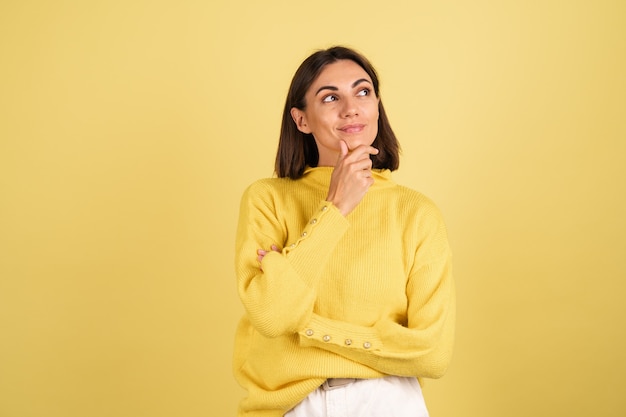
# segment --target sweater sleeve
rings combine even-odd
[[[311,320],[318,285],[322,271],[335,247],[349,226],[337,208],[327,201],[321,201],[297,238],[287,241],[288,236],[277,214],[276,202],[271,188],[261,181],[248,188],[242,198],[236,240],[235,262],[239,294],[251,324],[265,337],[275,337],[290,333],[294,334]],[[275,244],[279,246],[287,245],[280,253],[273,251],[266,254],[260,265],[257,259],[257,249],[268,249]]]
[[[299,332],[301,346],[315,347],[329,351],[370,367],[382,373],[392,375],[438,378],[444,374],[450,361],[454,337],[455,317],[455,292],[451,268],[451,254],[447,240],[445,228],[437,212],[436,221],[429,228],[417,248],[414,263],[407,280],[408,318],[406,326],[398,323],[391,313],[382,315],[372,326],[361,326],[334,320],[313,314],[310,320]]]

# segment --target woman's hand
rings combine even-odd
[[[261,249],[258,249],[257,252],[257,260],[258,260],[260,264],[265,255],[270,252],[270,251],[265,250]],[[280,252],[280,249],[275,245],[271,245],[271,252],[272,251],[279,252]],[[260,267],[260,268],[262,272],[262,267]]]
[[[328,195],[326,200],[333,203],[345,217],[359,204],[369,188],[374,182],[371,171],[372,163],[370,156],[378,154],[378,149],[367,145],[360,145],[350,152],[345,141],[340,141],[341,152],[334,169],[331,178]]]

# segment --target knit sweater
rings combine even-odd
[[[389,170],[373,170],[374,183],[356,208],[345,217],[326,199],[333,167],[307,168],[300,179],[276,178],[259,180],[248,187],[242,198],[236,240],[235,264],[239,294],[246,312],[237,327],[233,366],[237,382],[249,392],[239,405],[239,416],[281,416],[331,377],[376,378],[391,375],[437,378],[443,375],[450,360],[454,336],[455,306],[454,284],[451,272],[451,254],[442,217],[435,205],[423,195],[393,182]],[[275,243],[282,251],[270,251],[259,264],[257,249],[269,250]]]

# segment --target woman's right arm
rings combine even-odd
[[[276,201],[280,201],[281,197],[266,181],[259,181],[248,188],[242,198],[236,242],[236,269],[238,277],[238,291],[251,323],[262,334],[268,337],[275,337],[285,334],[298,332],[310,321],[317,294],[318,282],[331,254],[349,226],[345,217],[359,204],[373,182],[370,156],[379,153],[373,146],[361,145],[350,152],[345,142],[341,141],[338,159],[334,168],[327,198],[320,203],[295,241],[286,242],[287,231],[283,229],[277,215]],[[289,244],[280,252],[266,249],[278,244]],[[259,265],[258,254],[261,260]]]
[[[267,182],[262,181],[254,184],[247,189],[242,198],[236,240],[235,260],[239,295],[252,325],[264,336],[273,337],[296,333],[310,321],[317,294],[317,289],[321,274],[331,254],[348,227],[348,222],[338,209],[329,201],[321,201],[300,233],[299,237],[286,242],[287,233],[277,214],[276,200],[281,198]],[[270,251],[264,255],[260,264],[257,251],[275,245],[288,245],[280,252]]]

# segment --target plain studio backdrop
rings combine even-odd
[[[60,1],[3,0],[0,9],[0,417],[168,417],[233,416],[243,394],[231,375],[234,326],[243,312],[236,291],[232,256],[240,193],[254,179],[271,176],[282,108],[290,79],[300,62],[314,50],[338,44],[354,47],[369,57],[381,75],[383,101],[403,148],[400,170],[393,175],[398,182],[427,194],[440,206],[448,225],[458,289],[458,326],[455,353],[446,377],[425,383],[424,392],[433,417],[620,416],[626,415],[626,199],[626,3],[621,0],[577,1],[286,1],[188,0],[166,1]]]

